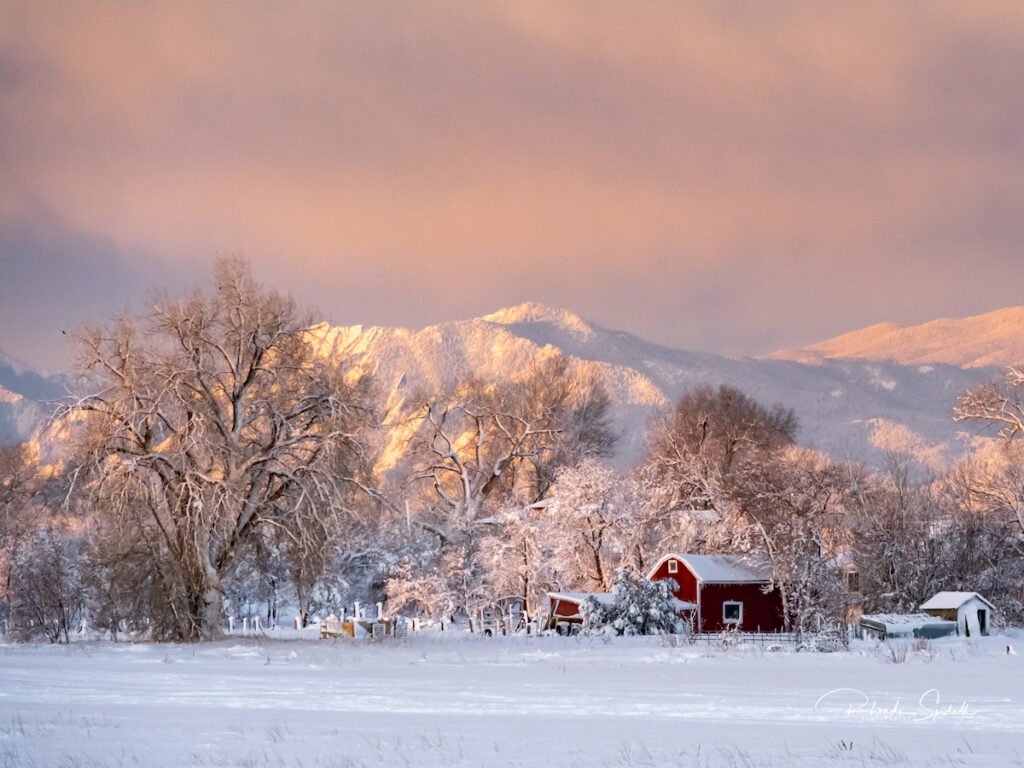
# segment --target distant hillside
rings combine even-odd
[[[667,407],[685,391],[701,385],[732,384],[765,404],[781,403],[795,409],[800,419],[799,441],[827,452],[838,459],[852,458],[880,466],[888,449],[909,450],[927,464],[938,465],[972,449],[976,439],[951,420],[953,400],[967,387],[996,374],[996,369],[963,369],[953,365],[907,366],[886,362],[816,360],[815,366],[782,359],[734,359],[707,353],[681,351],[646,342],[627,333],[602,328],[567,311],[532,303],[501,310],[480,318],[437,325],[417,331],[401,328],[320,326],[325,354],[355,355],[389,391],[389,406],[394,414],[410,394],[417,391],[435,392],[472,373],[484,378],[515,377],[534,359],[561,350],[577,370],[592,372],[605,384],[614,402],[615,427],[622,436],[617,464],[628,465],[643,456],[645,424],[656,409]]]
[[[846,359],[853,358],[891,361],[907,365],[942,363],[968,368],[987,366],[1010,366],[1024,363],[1024,307],[1014,307],[962,319],[942,319],[915,326],[906,326],[883,323],[802,348],[783,350],[770,356],[775,359],[785,359],[813,365],[820,364],[825,358]]]
[[[13,443],[28,440],[49,415],[52,409],[52,403],[64,394],[64,386],[62,377],[39,373],[0,353],[0,443]]]
[[[899,353],[914,364],[805,353],[805,360],[730,358],[708,353],[681,351],[653,344],[626,333],[603,328],[567,311],[529,302],[478,318],[435,325],[422,329],[318,325],[322,354],[351,356],[374,375],[387,394],[388,420],[392,425],[387,462],[398,457],[410,436],[408,423],[398,418],[411,395],[443,391],[471,374],[489,380],[520,377],[533,361],[559,351],[568,357],[572,370],[596,376],[608,390],[613,402],[614,427],[621,436],[616,464],[626,467],[643,457],[646,424],[658,408],[666,408],[683,393],[698,386],[730,384],[765,404],[779,403],[795,409],[801,422],[797,440],[840,459],[856,459],[880,467],[890,449],[911,452],[925,465],[937,468],[975,448],[981,439],[952,421],[952,405],[963,389],[999,374],[999,367],[981,367],[981,354],[967,355],[971,368],[947,363],[919,363],[913,353]],[[0,356],[0,441],[26,440],[47,417],[50,402],[63,394],[61,377],[40,375]],[[998,321],[974,325],[989,330],[989,356],[1002,362],[1016,354],[996,347]],[[1006,325],[1015,317],[1024,317],[1024,309],[997,313]],[[847,346],[869,352],[867,346]],[[957,348],[968,350],[966,340]]]

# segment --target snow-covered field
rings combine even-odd
[[[272,637],[236,637],[216,644],[176,645],[81,642],[66,646],[0,644],[0,766],[354,766],[872,766],[1024,766],[1024,655],[1006,654],[1007,642],[1024,647],[1024,638],[935,641],[927,652],[911,652],[904,663],[893,663],[879,647],[860,642],[850,653],[806,653],[677,645],[658,638],[615,639],[541,637],[488,638],[459,634],[420,634],[404,640],[382,642],[322,641],[283,630]]]

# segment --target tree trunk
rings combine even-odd
[[[202,640],[215,640],[223,637],[222,618],[222,604],[223,598],[221,590],[221,581],[219,575],[215,573],[207,572],[204,587],[202,594],[199,632]]]

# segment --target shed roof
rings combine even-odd
[[[662,558],[652,569],[649,576],[653,576],[663,563],[671,559],[676,559],[684,563],[697,579],[706,583],[766,583],[771,581],[772,571],[770,563],[763,559],[746,555],[713,555],[669,554]]]
[[[547,592],[548,596],[550,600],[557,600],[579,604],[583,602],[588,598],[594,598],[597,603],[604,604],[611,604],[613,600],[612,593],[583,593],[561,592]]]
[[[913,614],[865,614],[861,616],[861,622],[870,624],[883,625],[888,628],[897,629],[906,629],[930,624],[955,623],[924,613],[917,613]]]
[[[995,610],[995,606],[985,598],[976,592],[962,592],[944,591],[938,593],[920,606],[920,610],[956,610],[972,599],[976,598],[986,604],[990,609]]]

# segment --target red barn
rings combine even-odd
[[[706,555],[670,554],[661,559],[650,572],[648,579],[653,581],[670,578],[677,582],[678,587],[673,594],[679,601],[696,604],[695,629],[699,632],[716,632],[732,628],[748,632],[781,632],[784,626],[781,596],[779,590],[771,587],[772,570],[770,564],[739,555]]]

